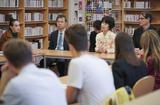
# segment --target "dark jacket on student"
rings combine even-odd
[[[4,44],[4,43],[13,38],[17,38],[18,36],[18,34],[16,33],[12,33],[10,29],[8,29],[5,33],[1,35],[0,40],[0,51],[1,51]]]
[[[141,36],[145,30],[144,31],[143,27],[140,27],[138,28],[134,31],[133,40],[135,48],[140,48],[141,50],[140,40]],[[148,30],[151,29],[157,30],[152,26],[151,25],[148,29]]]
[[[95,52],[96,42],[96,37],[97,33],[94,31],[92,31],[90,35],[90,44],[89,51],[91,52]]]
[[[132,88],[136,82],[138,80],[143,77],[147,75],[147,69],[145,64],[142,60],[141,63],[139,66],[135,66],[128,63],[123,59],[119,59],[117,60],[113,63],[112,68],[114,79],[114,81],[116,89],[127,85],[128,86],[130,86]]]

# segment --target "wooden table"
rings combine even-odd
[[[33,56],[35,57],[39,56],[43,56],[44,60],[44,67],[46,67],[46,59],[49,58],[64,59],[71,59],[75,57],[76,56],[72,54],[71,51],[63,51],[53,50],[39,49],[35,49],[37,50],[33,50]],[[89,54],[93,55],[108,61],[113,61],[114,59],[114,54],[110,54],[98,53],[89,52]],[[2,64],[6,61],[4,57],[5,56],[0,56],[0,64]]]
[[[42,55],[44,58],[44,67],[46,67],[46,59],[49,58],[64,59],[71,59],[75,57],[76,56],[72,54],[71,51],[63,51],[53,50],[39,49],[35,49],[37,50],[33,50],[34,55],[35,54]],[[99,53],[89,52],[89,54],[96,56],[105,60],[113,62],[114,58],[114,54],[109,54]]]

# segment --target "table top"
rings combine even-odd
[[[72,51],[62,51],[54,50],[40,49],[35,49],[37,50],[33,50],[33,56],[43,56],[50,57],[61,58],[70,59],[74,57],[76,57],[70,52]],[[107,54],[101,53],[87,52],[90,54],[96,56],[105,60],[112,60],[113,62],[114,58],[114,54]],[[0,63],[4,63],[6,60],[4,56],[0,56]]]
[[[39,49],[35,49],[37,50],[33,50],[34,55],[35,54],[39,54],[40,55],[52,57],[59,58],[66,58],[70,59],[76,56],[72,54],[71,51],[63,51],[53,50]],[[90,54],[96,56],[105,60],[114,60],[114,56],[116,55],[112,54],[99,53],[91,52],[87,52]]]

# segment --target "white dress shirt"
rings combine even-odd
[[[65,91],[62,85],[57,77],[52,71],[48,70],[41,69],[37,68],[34,64],[30,64],[26,66],[21,70],[20,74],[11,80],[10,81],[7,86],[2,97],[2,98],[4,101],[5,102],[4,105],[67,105],[66,101],[65,92]]]

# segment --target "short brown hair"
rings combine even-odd
[[[72,44],[77,51],[86,51],[88,47],[88,41],[87,32],[84,26],[80,24],[76,24],[71,26],[65,31],[65,37],[68,43]]]
[[[23,40],[17,39],[12,39],[10,40],[4,44],[3,49],[3,51],[4,55],[11,64],[16,68],[20,68],[29,63],[32,62],[32,53],[31,48],[27,42]]]

